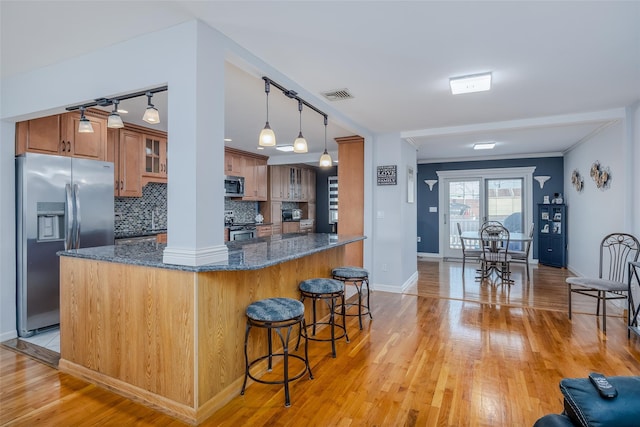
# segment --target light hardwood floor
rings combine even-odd
[[[351,343],[338,342],[336,360],[330,357],[330,343],[310,342],[310,356],[314,379],[305,376],[291,385],[292,406],[285,409],[283,387],[275,385],[251,384],[243,397],[239,395],[202,424],[208,426],[415,426],[530,426],[543,414],[562,411],[562,400],[557,382],[564,377],[585,377],[591,370],[610,375],[640,375],[640,337],[628,338],[622,310],[609,319],[607,336],[602,334],[594,312],[595,300],[584,298],[575,302],[576,313],[570,322],[566,313],[566,270],[546,267],[532,267],[532,282],[523,285],[524,270],[514,269],[515,285],[474,281],[474,264],[468,264],[463,277],[461,263],[419,260],[419,282],[404,295],[379,292],[372,294],[374,320],[365,320],[363,332],[358,329],[356,316],[347,320]],[[13,351],[0,347],[0,425],[45,425],[68,426],[119,425],[179,426],[184,424],[154,410],[65,374]]]

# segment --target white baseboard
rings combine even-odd
[[[417,255],[418,257],[427,258],[442,259],[442,256],[438,253],[426,253],[418,252]]]
[[[15,330],[11,330],[13,331],[9,331],[1,333],[0,334],[0,342],[8,341],[8,340],[12,339],[17,338],[17,331]]]
[[[372,289],[377,291],[381,291],[393,293],[403,293],[410,287],[416,284],[418,280],[418,273],[416,270],[400,287],[396,286],[392,286],[384,284],[378,283],[372,285]]]

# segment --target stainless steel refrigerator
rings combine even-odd
[[[24,337],[32,335],[41,329],[60,324],[59,304],[59,258],[55,253],[63,250],[114,244],[114,163],[100,161],[31,153],[16,157],[17,279],[17,297],[18,335]]]

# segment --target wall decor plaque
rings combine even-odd
[[[397,185],[397,165],[387,165],[385,166],[377,166],[377,185]]]

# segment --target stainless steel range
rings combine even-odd
[[[255,223],[235,223],[235,216],[233,211],[229,210],[224,212],[225,225],[229,230],[229,241],[235,241],[252,239],[256,237],[256,228]]]

